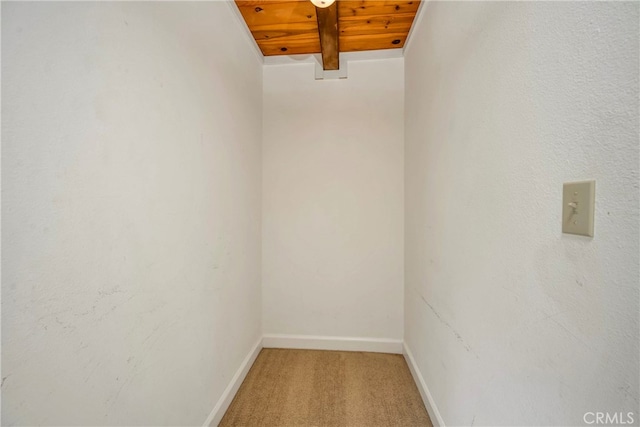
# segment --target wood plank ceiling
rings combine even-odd
[[[318,19],[319,15],[322,23],[325,9],[318,9],[308,0],[235,0],[237,5],[261,51],[265,56],[321,53]],[[347,52],[399,48],[403,47],[419,6],[420,0],[396,1],[362,0],[356,1],[338,0],[332,8],[336,8],[339,52]]]

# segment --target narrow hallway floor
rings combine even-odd
[[[239,426],[280,426],[404,426],[433,426],[405,361],[402,355],[377,353],[280,349],[263,349],[257,358],[221,422],[220,427]]]

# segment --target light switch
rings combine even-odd
[[[584,181],[580,182],[564,183],[563,188],[562,233],[582,235],[593,237],[594,233],[594,217],[595,195],[595,181]]]

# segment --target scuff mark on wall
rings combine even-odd
[[[442,324],[447,327],[465,349],[466,351],[472,353],[479,361],[479,357],[465,341],[459,333],[451,326],[449,322],[442,318],[442,317],[428,301],[420,294],[419,295],[422,300],[429,308]]]

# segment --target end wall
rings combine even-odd
[[[228,5],[221,2],[133,3],[29,3],[2,3],[2,425],[202,425],[245,357],[261,335],[260,268],[262,67]]]
[[[446,425],[582,425],[585,411],[633,412],[638,423],[639,212],[638,3],[590,2],[429,2],[406,55],[406,244],[405,337]],[[561,234],[561,199],[563,182],[596,179],[595,238]]]
[[[263,237],[263,296],[264,330],[266,334],[277,334],[402,339],[403,247],[403,58],[399,59],[349,62],[349,79],[315,81],[313,64],[271,65],[264,68]]]

